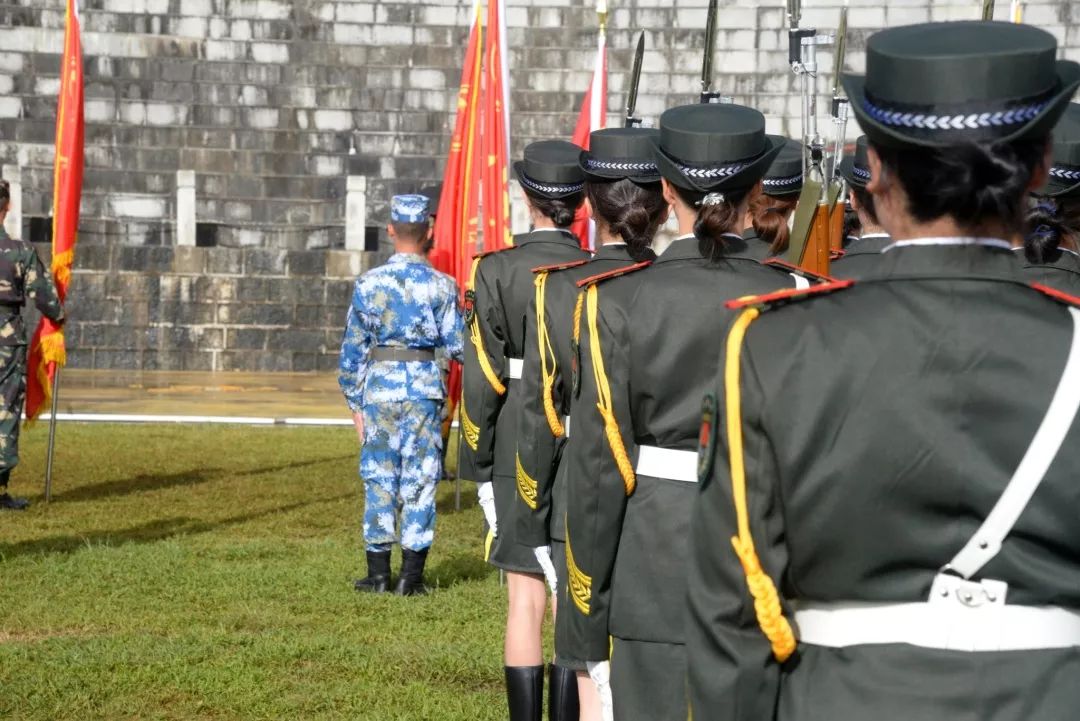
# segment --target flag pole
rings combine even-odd
[[[61,367],[57,366],[55,370],[55,376],[53,380],[47,454],[45,480],[45,503],[51,502],[52,474],[54,465],[54,456],[59,393],[61,372]]]

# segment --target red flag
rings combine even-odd
[[[482,172],[483,213],[485,219],[484,250],[497,250],[512,244],[508,183],[509,149],[510,144],[508,91],[509,91],[504,0],[489,0],[488,11],[486,59],[484,81],[482,155],[484,164]]]
[[[606,125],[607,75],[606,28],[601,24],[598,40],[598,49],[591,81],[583,102],[572,138],[572,142],[587,150],[589,149],[589,138],[592,131],[603,129]],[[595,249],[595,225],[590,219],[583,205],[577,212],[571,230],[579,239],[583,248]]]
[[[480,176],[479,149],[482,43],[482,25],[479,0],[473,0],[473,22],[466,51],[458,97],[457,112],[450,150],[444,173],[442,189],[435,228],[435,251],[447,253],[449,270],[444,271],[455,277],[463,293],[472,257],[475,253],[478,227]]]
[[[458,98],[457,114],[448,158],[443,178],[443,185],[435,226],[435,244],[431,259],[436,268],[451,275],[456,279],[460,293],[464,293],[472,257],[477,249],[480,178],[479,148],[482,45],[483,32],[479,0],[474,0],[472,25],[464,60]],[[452,361],[448,382],[448,401],[452,418],[461,392],[461,365]]]
[[[52,249],[51,268],[60,299],[65,300],[70,279],[78,228],[84,164],[84,111],[83,64],[78,0],[67,0],[65,34],[57,115],[55,148]],[[57,369],[66,363],[63,329],[46,318],[42,318],[33,336],[29,349],[26,406],[27,419],[33,420],[50,401]]]

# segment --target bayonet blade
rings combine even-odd
[[[994,19],[995,0],[983,0],[982,17],[983,21],[989,21]]]
[[[787,0],[787,11],[790,27],[792,29],[798,28],[801,21],[801,0]]]
[[[635,115],[640,83],[645,47],[645,33],[643,30],[639,36],[631,73],[629,92],[626,109],[626,127],[633,127],[636,123]]]
[[[842,93],[841,77],[843,73],[846,49],[846,42],[848,18],[848,2],[846,0],[841,10],[840,20],[837,31],[834,50],[833,79],[833,98],[840,98]]]
[[[701,84],[701,103],[709,103],[712,98],[713,64],[713,58],[715,50],[718,8],[718,0],[710,0],[707,14],[705,46],[702,69]]]

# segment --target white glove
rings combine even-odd
[[[477,488],[478,496],[478,502],[483,512],[493,537],[497,535],[497,519],[494,494],[491,482],[478,484]]]
[[[557,574],[552,559],[552,555],[551,546],[534,547],[533,551],[536,558],[543,571],[545,578],[553,596],[557,596]]]
[[[587,669],[590,677],[596,686],[599,694],[603,721],[614,721],[612,693],[610,683],[610,661],[601,662],[587,662]]]

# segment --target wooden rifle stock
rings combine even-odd
[[[789,247],[786,257],[787,262],[819,275],[828,275],[830,262],[830,232],[831,228],[830,215],[830,206],[822,200],[822,182],[809,178],[804,181],[803,189],[796,209]]]

